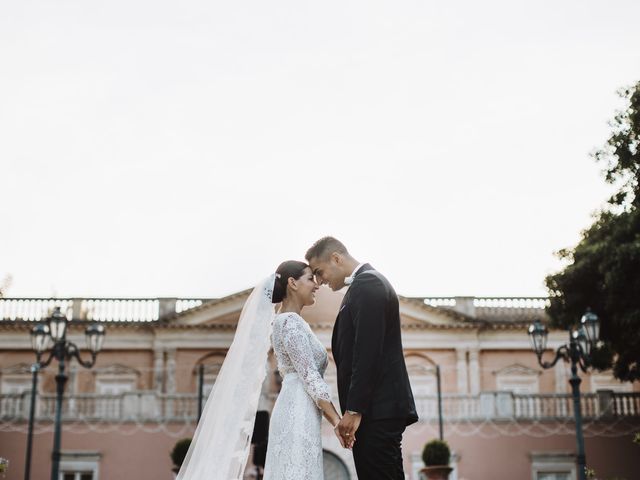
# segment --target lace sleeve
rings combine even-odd
[[[292,316],[288,316],[284,321],[282,327],[284,347],[294,368],[303,382],[305,389],[317,405],[319,400],[331,401],[330,390],[328,384],[324,381],[315,364],[311,345],[309,341],[308,334],[303,327],[301,321]]]

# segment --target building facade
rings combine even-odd
[[[205,396],[211,388],[233,338],[240,312],[249,290],[218,299],[0,299],[0,456],[11,460],[7,479],[23,479],[33,361],[29,332],[34,323],[43,319],[58,305],[71,321],[67,338],[81,346],[84,342],[84,328],[89,321],[105,322],[107,330],[104,346],[93,369],[85,369],[71,361],[63,412],[61,480],[172,479],[170,452],[177,440],[192,436],[198,414],[198,387],[201,377]],[[545,298],[400,298],[404,349],[420,420],[406,429],[403,445],[406,478],[419,480],[423,444],[439,435],[437,368],[440,373],[443,433],[453,452],[451,480],[571,480],[576,478],[576,443],[568,365],[560,361],[552,370],[540,369],[525,329],[532,320],[544,317]],[[639,446],[632,443],[633,434],[640,431],[640,385],[615,381],[609,372],[582,374],[582,402],[587,462],[602,478],[640,479]],[[49,479],[54,412],[56,363],[38,373],[38,382],[31,479]],[[344,293],[319,290],[317,303],[302,313],[329,352],[333,322]],[[351,453],[341,448],[329,425],[324,421],[325,478],[339,480],[356,478]],[[259,409],[271,411],[281,383],[274,357],[270,355]],[[549,353],[568,340],[567,332],[551,331],[549,338]],[[325,377],[337,396],[335,366],[331,361]],[[256,471],[249,462],[245,478],[255,478]]]

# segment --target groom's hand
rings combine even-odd
[[[339,432],[338,428],[338,424],[336,424],[336,425],[334,428],[334,432],[340,443],[343,448],[348,448]]]
[[[337,427],[340,436],[346,448],[352,448],[355,441],[355,434],[358,429],[361,422],[362,416],[360,413],[351,412],[347,411],[340,421]]]

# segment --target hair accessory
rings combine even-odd
[[[281,278],[281,274],[279,273],[275,273],[275,277],[277,278]]]

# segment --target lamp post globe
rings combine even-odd
[[[600,328],[600,324],[599,317],[593,312],[589,308],[581,318],[581,324],[585,329],[586,334],[590,343],[594,346],[598,342],[599,338]]]
[[[590,341],[587,334],[586,328],[583,326],[578,329],[572,332],[573,337],[580,347],[584,355],[589,356],[591,352],[592,343]]]
[[[547,340],[548,336],[548,328],[542,324],[540,320],[536,320],[534,323],[529,326],[528,331],[533,349],[539,358],[546,349]]]
[[[104,340],[105,334],[105,329],[104,325],[95,323],[86,328],[85,333],[87,349],[94,355],[100,352]]]
[[[47,320],[47,322],[51,338],[56,343],[64,339],[66,335],[67,320],[66,316],[61,313],[60,307],[56,307],[51,315]]]
[[[43,323],[39,323],[31,329],[31,335],[32,349],[37,355],[41,355],[48,348],[50,339],[50,331],[48,325]]]

